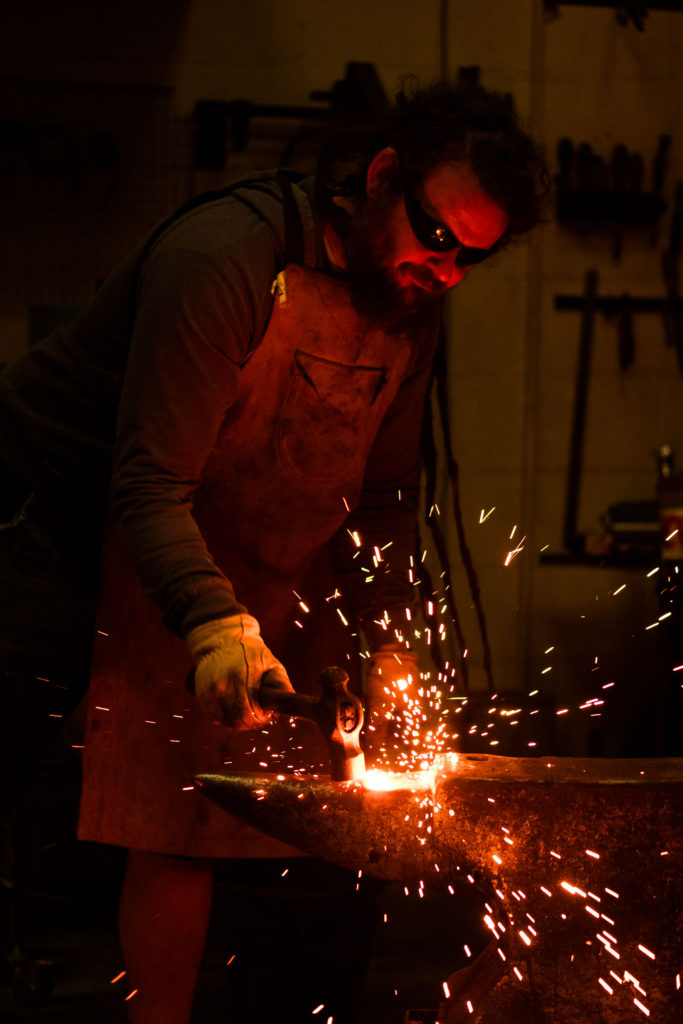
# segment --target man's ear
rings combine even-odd
[[[386,191],[393,178],[397,175],[399,168],[399,155],[393,147],[386,147],[378,152],[373,158],[367,170],[366,183],[366,193],[369,198],[376,198]]]

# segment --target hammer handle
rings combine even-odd
[[[258,702],[265,711],[274,711],[289,717],[305,718],[315,720],[314,706],[320,705],[319,699],[309,695],[283,690],[264,681],[259,688]]]

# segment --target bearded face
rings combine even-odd
[[[403,200],[392,193],[382,195],[373,200],[366,198],[354,218],[346,242],[346,263],[352,303],[358,311],[390,332],[399,332],[408,328],[412,320],[428,305],[438,300],[446,289],[429,268],[403,260],[397,263],[391,227]]]
[[[365,196],[352,216],[350,230],[345,240],[346,266],[353,304],[357,310],[390,331],[403,331],[421,311],[437,301],[469,273],[474,257],[480,260],[494,251],[507,226],[507,217],[503,210],[486,195],[469,165],[461,162],[440,164],[411,187],[408,211],[396,152],[389,148],[377,153],[368,170]]]

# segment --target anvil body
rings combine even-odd
[[[311,854],[380,878],[478,893],[493,938],[490,946],[471,967],[449,978],[450,998],[442,1004],[440,1019],[447,1024],[465,1021],[475,1024],[623,1024],[650,1019],[661,1024],[681,1024],[683,1009],[683,760],[527,759],[463,754],[454,766],[405,778],[411,788],[375,792],[358,783],[340,784],[310,777],[200,776],[197,781],[208,797],[249,823]]]

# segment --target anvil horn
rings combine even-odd
[[[375,876],[407,883],[420,876],[428,885],[454,885],[473,892],[472,882],[485,888],[496,961],[503,960],[508,973],[499,981],[500,970],[491,971],[488,991],[477,978],[475,1011],[466,1008],[467,985],[456,975],[449,979],[452,996],[439,1010],[443,1024],[491,1024],[495,1021],[553,1024],[635,1024],[648,1015],[659,1024],[679,1024],[683,1017],[683,759],[614,760],[557,758],[529,759],[463,755],[454,770],[422,774],[410,788],[377,793],[357,783],[336,784],[310,778],[202,775],[196,781],[206,795],[242,820],[309,853]]]
[[[363,869],[366,873],[389,880],[410,880],[434,869],[433,842],[420,843],[405,823],[416,815],[417,799],[431,804],[431,788],[426,784],[418,791],[371,792],[360,783],[333,783],[323,778],[287,776],[278,778],[270,776],[204,774],[195,779],[196,784],[206,796],[241,820],[305,852],[353,870]]]

